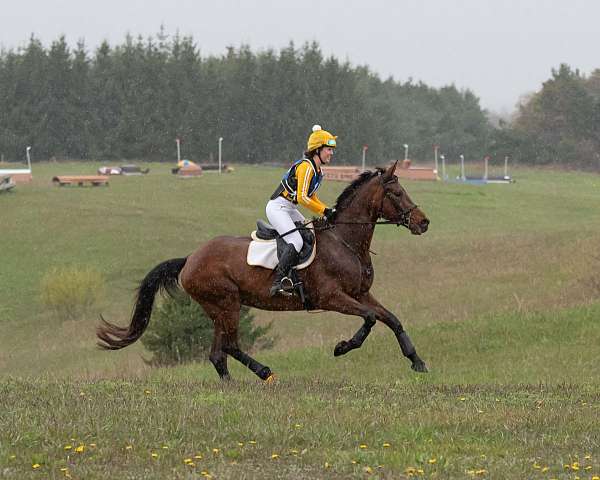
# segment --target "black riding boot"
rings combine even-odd
[[[293,286],[293,284],[289,277],[292,267],[296,266],[298,262],[298,253],[293,244],[286,244],[281,253],[278,265],[275,270],[275,279],[270,291],[270,295],[274,296],[279,293],[285,293],[287,288]]]

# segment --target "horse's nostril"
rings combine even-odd
[[[429,225],[430,221],[427,219],[423,219],[421,222],[421,226],[423,227],[427,227]]]

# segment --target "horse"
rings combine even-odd
[[[395,335],[403,355],[411,361],[411,368],[417,372],[427,372],[426,364],[420,357],[398,318],[378,302],[369,291],[375,278],[369,250],[375,227],[379,222],[404,226],[415,236],[427,232],[429,220],[423,212],[411,199],[394,174],[397,162],[386,169],[380,168],[364,172],[341,192],[335,204],[335,213],[330,220],[316,219],[313,226],[316,237],[317,252],[314,261],[306,268],[297,273],[306,288],[306,295],[315,309],[362,317],[364,322],[351,339],[340,341],[334,348],[334,356],[340,356],[361,347],[376,322],[380,321],[391,329]],[[171,294],[179,288],[199,303],[214,323],[214,336],[209,358],[220,378],[225,380],[230,378],[227,363],[228,355],[242,363],[261,379],[270,383],[274,378],[272,370],[241,350],[238,341],[239,314],[242,305],[271,311],[298,311],[306,308],[297,296],[268,295],[274,271],[265,268],[247,265],[246,258],[250,237],[219,236],[210,240],[186,258],[171,259],[161,263],[149,272],[139,286],[129,327],[120,327],[103,320],[97,329],[98,344],[102,349],[113,350],[124,348],[139,339],[149,323],[155,297],[160,290]]]

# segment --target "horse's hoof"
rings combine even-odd
[[[420,360],[420,361],[412,363],[411,368],[415,371],[421,373],[427,373],[428,371],[425,362],[424,362]]]
[[[270,374],[264,381],[265,384],[270,385],[274,384],[276,382],[276,378],[275,374]]]
[[[347,341],[340,341],[336,346],[334,349],[334,355],[335,357],[340,356],[346,354],[349,350]]]

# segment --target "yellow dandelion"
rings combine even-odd
[[[487,470],[485,469],[479,469],[475,471],[475,474],[478,475],[483,475],[487,473]]]
[[[201,475],[204,476],[209,475],[209,472],[207,471],[201,471]]]
[[[364,468],[364,472],[369,474],[373,473],[372,467],[368,466]]]
[[[351,463],[355,465],[358,463],[356,460],[351,460]]]
[[[568,464],[563,464],[563,467],[568,470],[569,469],[572,467]]]
[[[95,448],[97,445],[95,443],[91,443],[88,445],[92,448]]]
[[[459,400],[462,401],[466,401],[466,397],[459,397]]]
[[[72,445],[69,444],[64,446],[64,450],[67,451],[72,449]]]
[[[42,466],[38,463],[34,463],[32,466],[32,469],[38,469]]]
[[[571,466],[571,469],[575,471],[578,471],[580,469],[579,464],[578,462],[574,462]]]
[[[586,460],[590,460],[592,458],[591,454],[588,454],[584,457]]]
[[[391,444],[386,442],[384,443],[383,443],[382,447],[385,448],[390,448],[391,446]]]
[[[192,463],[194,461],[190,458],[186,458],[183,460],[184,464]]]
[[[424,474],[424,470],[420,468],[418,470],[417,468],[417,473],[420,475]]]
[[[534,462],[533,467],[535,469],[541,469],[541,466],[536,463],[538,462]]]
[[[186,465],[193,468],[196,466],[195,463],[191,462],[189,463],[186,464]]]
[[[359,447],[361,449],[366,449],[369,447],[365,444],[360,444]]]
[[[416,474],[417,470],[413,467],[407,467],[404,472],[406,474],[410,476],[412,476]]]
[[[237,442],[237,444],[239,447],[243,447],[244,445],[244,443],[242,442]]]
[[[158,458],[159,455],[157,453],[153,452],[151,453],[151,457],[155,459]]]
[[[86,395],[85,392],[81,391],[80,391],[79,395],[83,397],[84,396]]]
[[[291,454],[296,455],[300,452],[296,449],[291,449],[290,452]]]
[[[298,423],[297,422],[294,426],[296,428],[298,429],[303,427],[302,426],[302,425]]]
[[[593,476],[591,480],[600,480],[600,476],[595,476],[597,475]]]
[[[164,445],[160,448],[164,449],[168,449],[170,448],[166,445]]]
[[[277,453],[273,453],[271,456],[271,460],[272,459],[274,460],[279,458],[279,455]]]
[[[128,445],[124,448],[127,450],[132,450],[133,448],[133,446],[132,445]]]
[[[592,469],[592,466],[589,465],[585,467],[584,470],[588,471]]]
[[[14,454],[13,454],[9,457],[12,461],[12,459],[16,459],[16,455]]]
[[[250,439],[249,444],[254,445],[257,443],[255,440],[251,440]]]
[[[64,467],[60,468],[60,471],[64,473],[67,472],[68,472],[68,468]]]
[[[542,468],[541,471],[543,473],[547,472],[549,469],[550,468],[546,466]]]
[[[75,452],[78,453],[83,453],[85,449],[85,446],[83,445],[79,445],[79,446],[75,448]]]
[[[144,392],[144,394],[149,395],[151,394],[151,390],[147,389],[145,389]]]
[[[212,450],[213,454],[218,454],[220,451],[220,449],[218,448],[213,448]]]
[[[331,467],[331,464],[329,462],[325,462],[324,467],[325,468],[327,469]]]
[[[202,459],[202,455],[200,454],[198,454],[194,456],[194,459]]]
[[[437,461],[437,459],[435,458],[430,458],[428,461],[429,464],[435,464]]]

